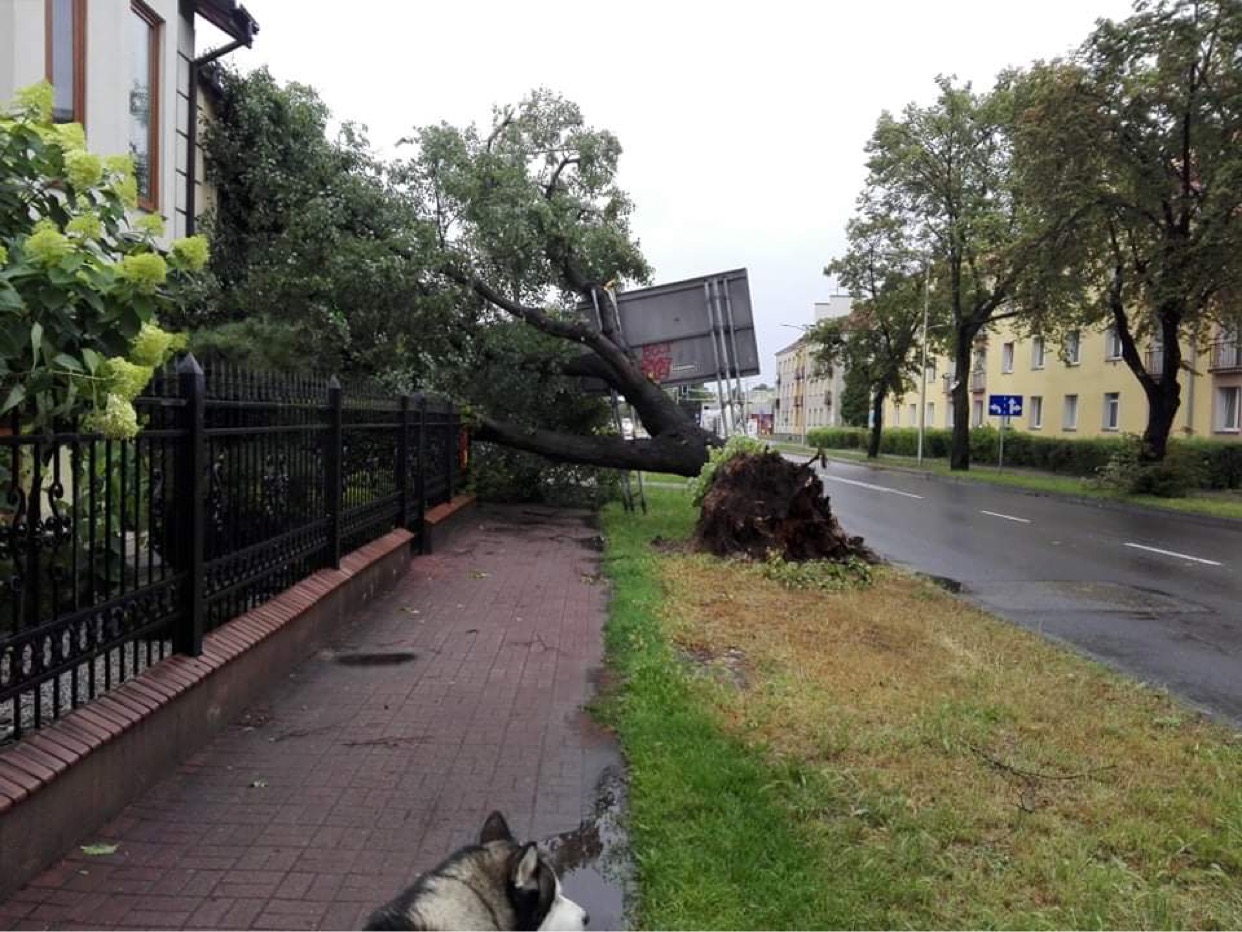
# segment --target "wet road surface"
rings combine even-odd
[[[1208,711],[1242,726],[1242,521],[1231,527],[1181,515],[1139,513],[985,485],[833,462],[818,470],[835,513],[848,533],[862,535],[870,546],[897,564],[960,584],[963,596],[1020,625],[1068,643],[1092,657],[1146,681],[1159,684]]]

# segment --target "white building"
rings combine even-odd
[[[838,427],[843,425],[840,400],[844,390],[844,367],[840,365],[829,365],[826,370],[819,370],[812,361],[808,363],[805,401],[807,426],[810,430],[819,427]],[[834,295],[824,302],[815,302],[813,312],[815,321],[841,318],[849,315],[853,299],[847,295]]]
[[[164,216],[168,239],[192,232],[193,221],[186,221],[191,199],[197,216],[204,201],[201,157],[192,166],[189,157],[197,131],[189,118],[198,101],[197,82],[190,82],[202,64],[252,41],[259,27],[237,0],[0,0],[0,100],[11,100],[15,91],[47,78],[54,86],[54,119],[58,122],[79,122],[84,126],[88,148],[101,155],[132,155],[136,167],[140,209]],[[199,18],[225,33],[225,45],[196,59],[195,31]]]

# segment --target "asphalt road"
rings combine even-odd
[[[1242,726],[1242,522],[1226,527],[1172,514],[1137,513],[984,485],[833,462],[819,470],[836,515],[848,533],[862,535],[871,547],[897,564],[960,583],[964,596],[1020,625],[1067,642],[1088,655],[1146,681],[1163,685],[1201,708]]]

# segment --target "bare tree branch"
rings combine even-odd
[[[579,157],[565,157],[558,164],[545,188],[544,194],[546,199],[550,200],[554,195],[557,183],[562,172],[568,165],[581,163]]]

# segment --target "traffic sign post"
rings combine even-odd
[[[1011,416],[1021,416],[1023,412],[1023,396],[1019,395],[997,394],[999,395],[989,395],[989,415],[1001,417],[1001,424],[998,448],[998,471],[1003,470],[1003,454],[1004,438]]]

